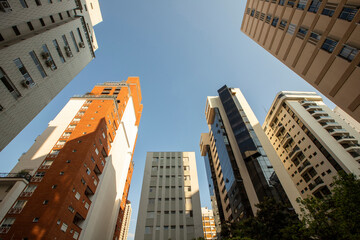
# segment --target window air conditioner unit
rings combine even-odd
[[[67,56],[69,57],[73,57],[73,55],[71,51],[69,46],[65,46],[64,48]]]
[[[53,61],[51,60],[46,60],[45,63],[47,67],[51,67],[53,65]]]
[[[42,54],[41,55],[43,59],[48,59],[50,56],[51,55],[47,52],[42,52]]]
[[[84,48],[85,46],[84,42],[80,42],[79,45],[80,48]]]
[[[2,0],[4,1],[0,1],[0,10],[4,12],[11,12],[12,10],[12,9],[9,4],[7,0]]]
[[[25,79],[21,81],[22,86],[25,88],[29,88],[31,84],[32,83],[28,80],[25,80]]]

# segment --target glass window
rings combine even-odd
[[[316,13],[318,10],[321,4],[321,1],[319,0],[313,0],[310,5],[308,11],[311,12]]]
[[[60,58],[62,63],[66,62],[65,61],[65,59],[60,48],[56,39],[54,39],[53,42],[54,45]]]
[[[271,25],[275,27],[276,27],[279,19],[278,17],[274,17]]]
[[[359,50],[355,48],[351,47],[347,45],[344,45],[344,46],[341,51],[339,55],[340,56],[350,61],[352,61],[358,53]]]
[[[79,37],[82,43],[83,41],[84,43],[81,32],[79,28],[77,28],[77,30]]]
[[[334,40],[327,38],[324,42],[322,46],[320,47],[323,49],[331,53],[332,53],[336,46],[338,42]]]
[[[5,86],[7,89],[15,99],[17,99],[22,96],[21,95],[19,91],[18,91],[14,85],[7,76],[4,71],[0,68],[0,78],[2,82]]]
[[[19,0],[19,1],[23,8],[28,8],[28,6],[26,2],[26,0]]]
[[[352,21],[354,17],[358,10],[359,9],[353,8],[344,7],[342,11],[339,16],[340,19],[343,19],[348,21]]]
[[[55,63],[48,48],[46,44],[44,44],[43,46],[42,44],[43,51],[42,56],[45,60],[46,65],[52,70],[56,70],[57,68]]]
[[[24,81],[22,82],[25,87],[31,87],[35,85],[35,83],[32,79],[27,70],[20,59],[21,58],[18,58],[14,60],[14,62],[20,72],[23,76],[24,77]]]
[[[70,35],[71,37],[74,45],[77,52],[79,52],[79,50],[74,34],[72,30],[70,33]]]
[[[40,73],[43,79],[44,78],[47,76],[47,75],[44,70],[35,52],[34,51],[30,51],[32,52],[29,52],[29,54],[33,60],[33,61]]]
[[[292,35],[294,34],[296,27],[296,25],[291,23],[290,22],[287,32],[288,33]]]

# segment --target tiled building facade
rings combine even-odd
[[[0,132],[1,136],[0,143],[0,151],[39,113],[95,56],[94,52],[98,47],[93,26],[102,21],[98,0],[51,1],[43,0],[31,1],[27,0],[15,1],[2,0],[0,4],[0,81]]]
[[[241,29],[244,33],[282,62],[337,105],[358,121],[360,121],[360,56],[359,52],[360,46],[360,13],[359,9],[360,4],[359,0],[248,0],[247,2]]]

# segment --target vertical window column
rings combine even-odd
[[[4,71],[0,68],[0,79],[7,89],[15,99],[17,99],[21,97],[21,96],[20,92],[19,92],[11,81],[7,76]]]
[[[47,75],[44,70],[39,60],[38,61],[38,57],[37,57],[35,52],[34,51],[30,51],[32,52],[29,52],[29,54],[33,60],[33,61],[40,73],[43,78],[45,78]]]
[[[14,62],[21,74],[23,75],[24,79],[22,82],[23,86],[26,87],[31,87],[35,85],[35,83],[31,77],[27,70],[20,59],[21,58],[18,58],[14,60]]]

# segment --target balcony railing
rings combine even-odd
[[[297,156],[297,154],[301,152],[300,148],[296,145],[293,149],[289,154],[289,157],[292,158],[296,156]]]
[[[23,207],[14,207],[10,209],[8,213],[11,214],[19,214],[23,209]]]
[[[20,195],[20,197],[31,197],[33,193],[34,192],[22,192]]]
[[[310,114],[315,117],[316,116],[326,116],[327,114],[325,111],[321,110],[313,110],[315,111],[310,111]]]
[[[316,116],[318,117],[314,117],[316,118],[318,122],[322,122],[326,121],[333,120],[333,118],[329,116]]]
[[[10,231],[10,226],[3,226],[1,227],[0,228],[0,233],[8,233],[9,229]]]
[[[329,129],[328,131],[332,136],[339,135],[349,135],[348,131],[344,129]]]
[[[41,182],[43,178],[44,177],[34,177],[30,180],[33,182]]]
[[[301,101],[300,104],[303,106],[313,105],[316,104],[314,101],[310,101],[304,100],[305,101]]]

